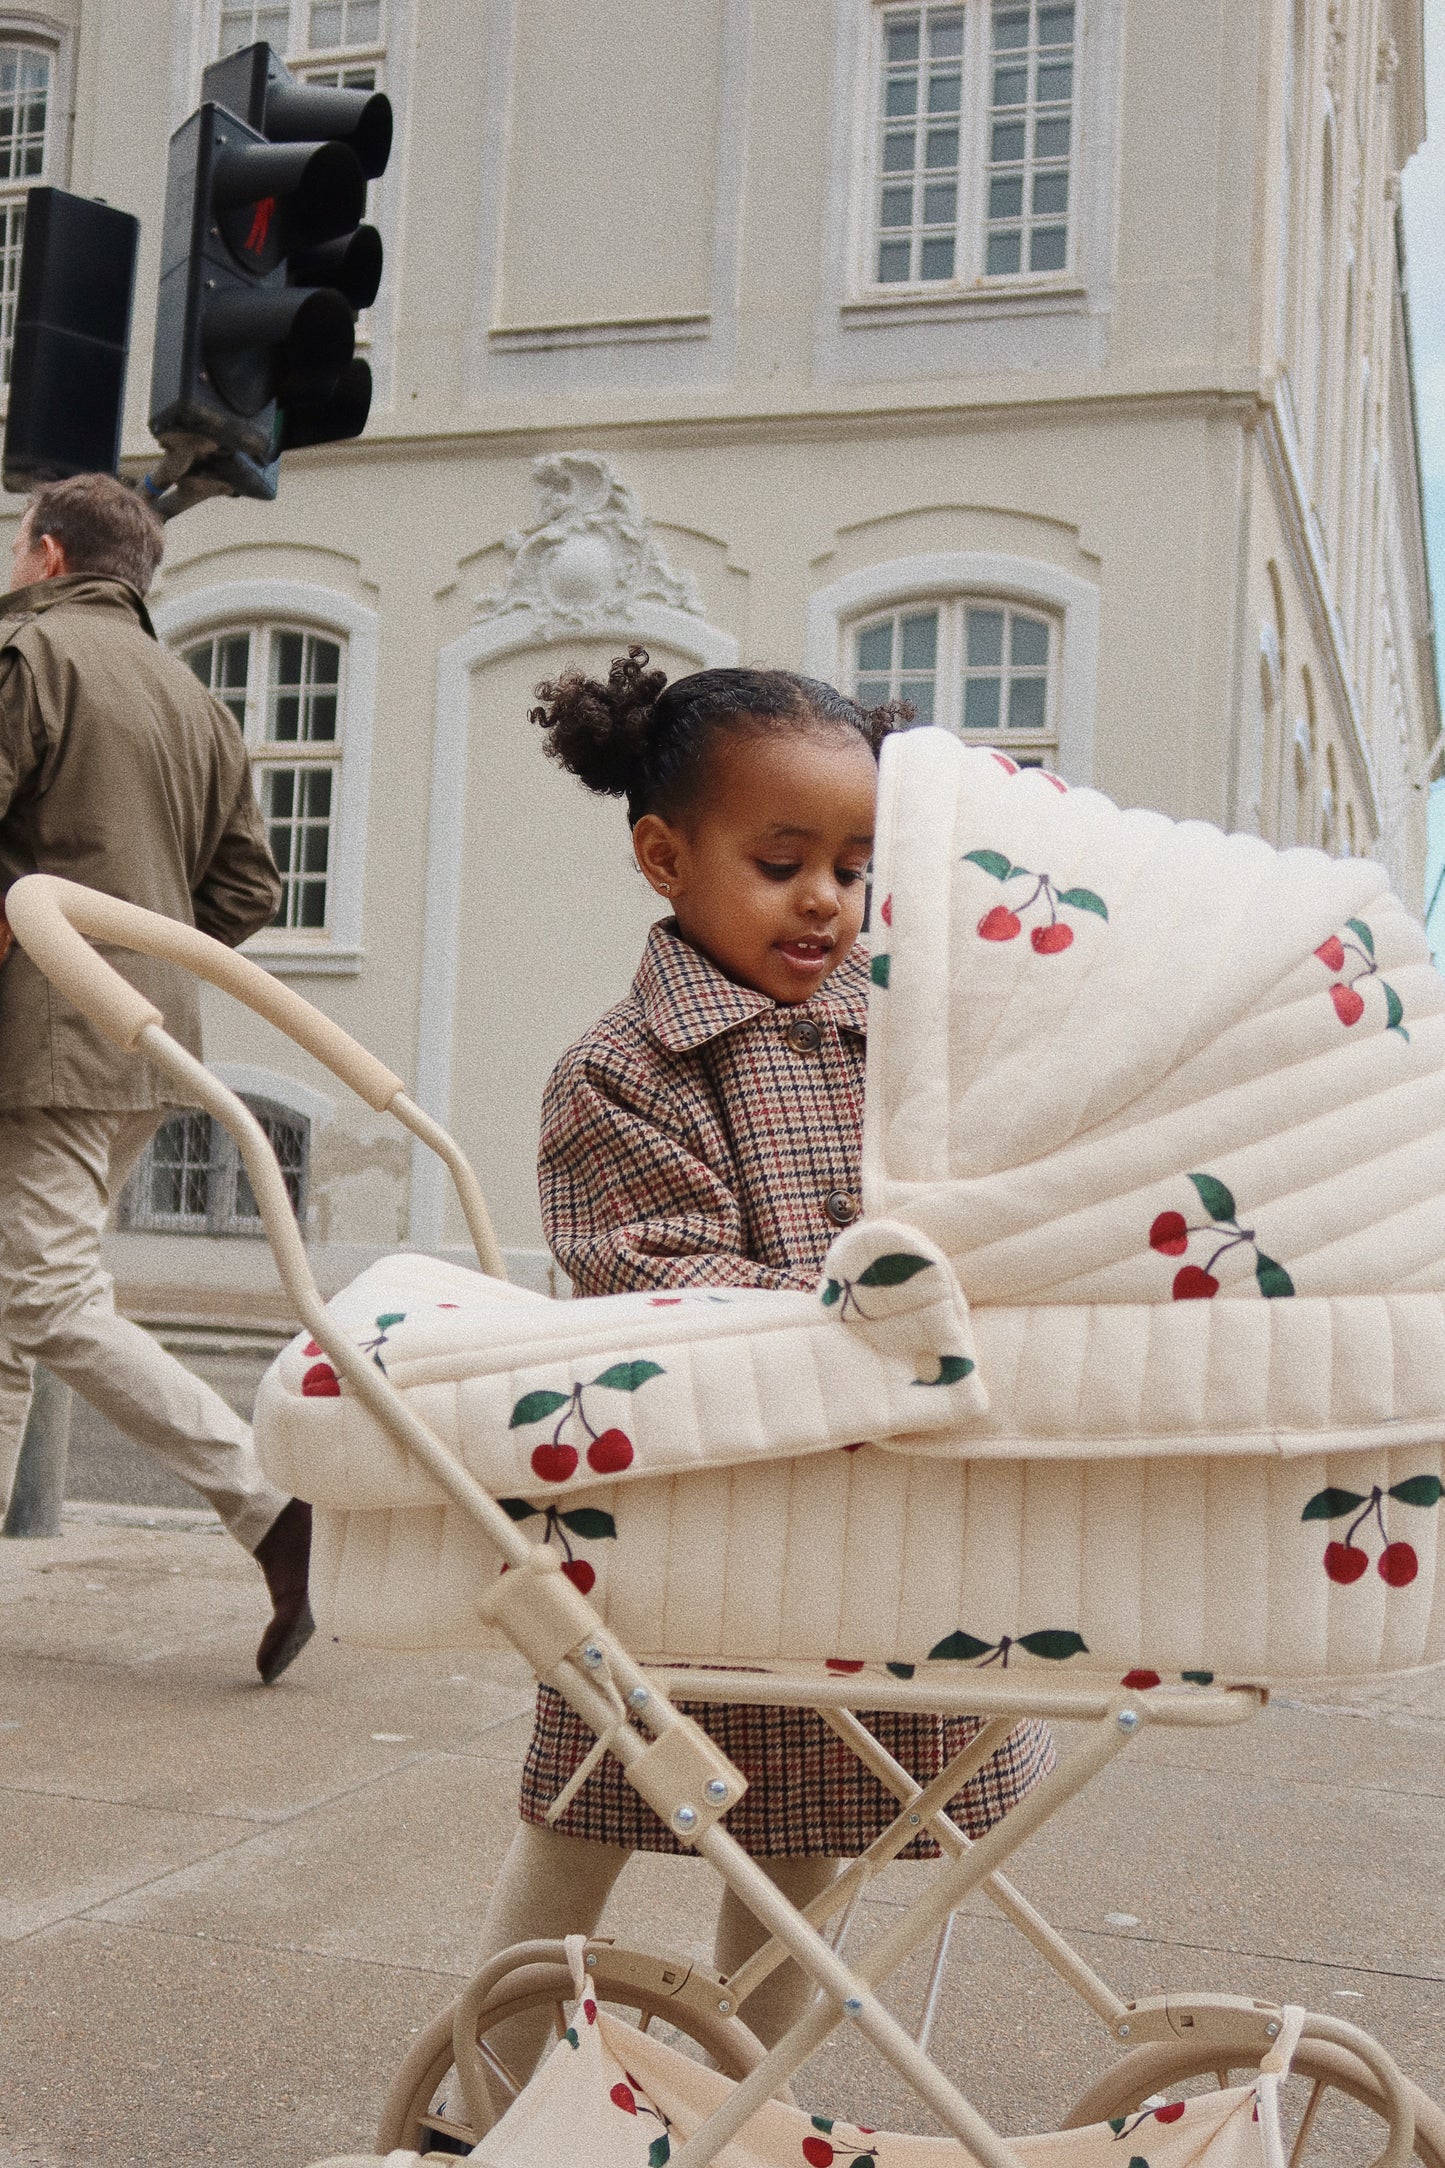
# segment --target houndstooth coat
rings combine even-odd
[[[868,954],[860,943],[808,1001],[785,1006],[727,979],[668,922],[653,927],[630,995],[605,1015],[558,1063],[544,1097],[539,1168],[542,1215],[550,1246],[581,1295],[688,1286],[814,1288],[829,1241],[858,1215],[868,975]],[[688,1705],[749,1779],[749,1791],[728,1817],[728,1828],[753,1854],[855,1855],[893,1819],[897,1805],[811,1710]],[[683,1849],[626,1783],[609,1756],[555,1826],[566,1833],[635,1849],[672,1852]],[[1023,1721],[955,1801],[952,1812],[970,1835],[980,1835],[1053,1765],[1047,1726]],[[522,1781],[521,1817],[537,1824],[590,1748],[593,1736],[554,1690],[542,1687]],[[891,1752],[925,1784],[978,1733],[978,1719],[878,1715],[863,1719]],[[919,1839],[902,1856],[933,1856],[932,1840]]]

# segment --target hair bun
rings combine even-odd
[[[636,644],[610,664],[605,684],[571,667],[555,680],[539,682],[534,693],[541,705],[530,710],[530,719],[547,733],[546,753],[597,794],[628,797],[642,779],[657,702],[668,684],[665,672],[650,667],[647,649]]]

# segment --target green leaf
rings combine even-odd
[[[825,1283],[821,1293],[821,1301],[824,1306],[833,1306],[839,1301],[842,1293],[842,1287],[840,1282],[830,1278]]]
[[[988,1653],[991,1645],[958,1629],[938,1642],[928,1653],[930,1660],[971,1661]]]
[[[856,2156],[850,2165],[850,2168],[877,2168],[874,2154],[864,2153]]]
[[[991,850],[977,850],[964,854],[962,863],[975,863],[999,881],[1006,881],[1016,869],[1005,855]]]
[[[377,1317],[376,1322],[378,1330],[386,1331],[404,1321],[406,1313],[387,1313]]]
[[[1096,893],[1086,888],[1078,887],[1059,892],[1056,900],[1062,905],[1094,913],[1107,921],[1109,916],[1106,904]]]
[[[1208,1174],[1190,1173],[1188,1178],[1195,1187],[1204,1209],[1213,1221],[1228,1222],[1236,1220],[1236,1206],[1232,1193],[1223,1182]]]
[[[574,2049],[579,2049],[579,2039],[575,2028],[569,2026],[563,2036],[564,2040]]]
[[[664,1374],[663,1367],[649,1360],[641,1359],[612,1365],[591,1382],[592,1386],[633,1393],[651,1379]]]
[[[890,981],[890,956],[886,951],[872,956],[870,962],[870,976],[872,983],[882,988],[888,988]]]
[[[834,2128],[834,2119],[816,2115],[812,2115],[810,2120],[813,2127],[824,2134],[831,2134]]]
[[[1348,929],[1355,934],[1371,958],[1375,956],[1375,943],[1370,927],[1361,919],[1351,919],[1346,922]]]
[[[889,1673],[903,1680],[911,1679],[915,1674],[916,1666],[910,1663],[891,1661],[885,1666]]]
[[[868,1288],[896,1286],[905,1283],[930,1267],[932,1260],[912,1253],[893,1252],[880,1255],[871,1261],[858,1276],[857,1284]]]
[[[1018,1636],[1015,1645],[1024,1648],[1029,1654],[1052,1661],[1064,1661],[1080,1653],[1088,1653],[1087,1644],[1077,1632],[1070,1630],[1049,1629]]]
[[[1389,1487],[1388,1494],[1391,1498],[1407,1505],[1426,1508],[1436,1506],[1445,1494],[1445,1486],[1440,1479],[1432,1475],[1420,1475]]]
[[[1145,2157],[1136,2155],[1131,2157],[1129,2164],[1129,2168],[1149,2168],[1149,2164]]]
[[[1288,1272],[1278,1263],[1261,1252],[1257,1252],[1255,1264],[1256,1277],[1261,1295],[1267,1298],[1291,1296],[1295,1293],[1294,1284]]]
[[[523,1499],[517,1498],[501,1498],[497,1502],[513,1521],[521,1521],[536,1515],[542,1510]]]
[[[1345,1517],[1365,1505],[1367,1501],[1363,1495],[1338,1487],[1328,1487],[1311,1496],[1301,1515],[1302,1521],[1327,1520]]]
[[[570,1403],[571,1395],[551,1390],[537,1390],[522,1396],[514,1406],[508,1428],[525,1426],[540,1421]]]
[[[1205,1686],[1211,1685],[1216,1675],[1211,1671],[1197,1670],[1181,1671],[1181,1678],[1184,1682]]]
[[[1127,2119],[1123,2117],[1109,2118],[1108,2126],[1117,2136],[1123,2133]]]
[[[670,2140],[667,2134],[663,2133],[653,2140],[649,2148],[648,2157],[648,2168],[664,2168],[670,2157]]]
[[[975,1367],[974,1363],[970,1358],[954,1355],[939,1356],[939,1375],[932,1379],[914,1379],[914,1384],[926,1387],[946,1386],[958,1382],[972,1373]]]
[[[597,1540],[616,1537],[617,1532],[614,1518],[604,1511],[593,1508],[578,1508],[559,1514],[560,1523],[570,1532],[586,1540]]]
[[[1386,1000],[1387,1020],[1387,1029],[1403,1030],[1403,1006],[1393,986],[1381,981]]]

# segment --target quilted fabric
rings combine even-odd
[[[551,1305],[426,1259],[387,1260],[336,1301],[332,1314],[538,1541],[555,1542],[628,1644],[644,1655],[760,1662],[1027,1662],[1262,1679],[1411,1666],[1445,1657],[1445,1578],[1435,1574],[1445,1435],[1445,986],[1380,869],[1130,811],[924,729],[891,740],[883,752],[862,1219],[835,1243],[818,1296],[709,1290]],[[319,1351],[296,1344],[272,1367],[257,1407],[257,1440],[271,1476],[319,1505],[314,1592],[333,1632],[415,1646],[476,1639],[475,1594],[496,1563],[336,1379]]]

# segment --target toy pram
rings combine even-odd
[[[1127,2167],[1284,2168],[1277,2090],[1290,2067],[1313,2085],[1292,2161],[1328,2088],[1372,2106],[1390,2126],[1379,2164],[1445,2160],[1445,2119],[1358,2028],[1233,1996],[1120,1998],[999,1874],[1010,1853],[1149,1725],[1229,1724],[1253,1714],[1273,1680],[1395,1671],[1445,1658],[1445,1579],[1438,1547],[1445,1433],[1445,986],[1380,870],[1130,811],[924,729],[886,745],[881,780],[862,1216],[834,1242],[817,1295],[701,1290],[556,1303],[508,1287],[471,1169],[386,1070],[285,987],[200,935],[43,876],[10,891],[13,930],[53,981],[120,1043],[141,1050],[236,1136],[302,1332],[265,1378],[256,1437],[272,1478],[316,1503],[313,1604],[329,1631],[374,1646],[509,1643],[587,1719],[599,1743],[555,1811],[607,1750],[667,1826],[714,1865],[774,1938],[732,1979],[604,1943],[522,1945],[497,1960],[415,2046],[391,2091],[380,2143],[511,2167],[876,2162],[878,2168],[1105,2168],[1138,2125]],[[273,1157],[257,1124],[78,936],[168,955],[247,1001],[443,1155],[455,1179],[483,1272],[416,1255],[383,1260],[323,1305]],[[1129,2050],[1053,2136],[1004,2142],[883,2004],[879,1986],[981,1889]],[[727,1834],[740,1775],[672,1697],[813,1705],[900,1802],[893,1827],[803,1915]],[[776,2095],[838,2025],[856,2025],[952,2136],[891,2138],[809,2118]],[[972,1846],[943,1810],[1023,1714],[1079,1719],[1084,1743]],[[857,1721],[857,1708],[982,1714],[986,1728],[922,1791]],[[926,1825],[943,1856],[922,1894],[856,1958],[822,1932]],[[807,2015],[766,2055],[736,2015],[748,1993],[789,1954],[818,1985]],[[519,2094],[486,2036],[536,2002],[577,2007],[540,2072]],[[713,2056],[714,2073],[606,2006],[659,2015]],[[1261,2076],[1160,2109],[1160,2091],[1253,2064]]]

